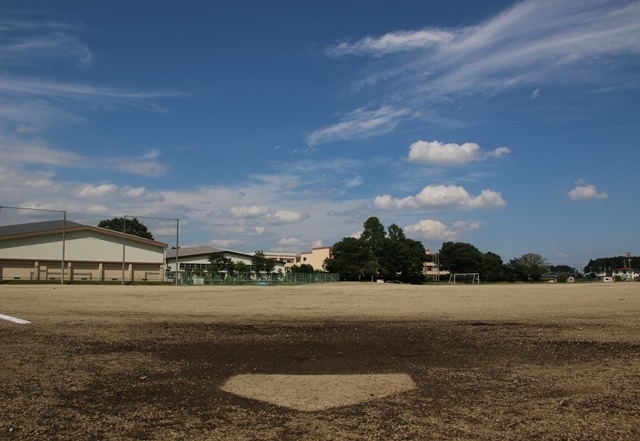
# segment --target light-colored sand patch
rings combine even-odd
[[[221,390],[240,396],[265,402],[301,411],[317,411],[357,404],[415,389],[416,385],[410,376],[406,374],[374,374],[352,375],[284,375],[244,374],[232,377],[221,386]]]

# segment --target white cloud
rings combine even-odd
[[[362,177],[361,176],[357,176],[352,179],[348,181],[345,185],[345,187],[349,188],[353,188],[361,185],[364,181]]]
[[[629,82],[635,81],[631,68],[624,74],[623,67],[636,65],[640,49],[640,1],[579,0],[525,0],[490,19],[477,25],[453,29],[433,28],[426,30],[401,30],[378,36],[368,36],[354,42],[341,43],[326,50],[331,56],[368,55],[376,59],[395,53],[392,63],[379,62],[367,65],[368,78],[358,81],[362,85],[373,86],[383,81],[397,87],[393,91],[395,98],[402,96],[411,99],[418,97],[429,101],[467,96],[471,94],[492,93],[516,87],[538,85],[548,82],[564,84],[576,82],[575,67],[580,66],[579,82],[585,83],[594,82],[601,77],[602,72],[614,70]],[[539,85],[532,94],[532,99],[540,93]]]
[[[404,228],[407,234],[419,236],[424,239],[433,240],[451,241],[459,239],[461,235],[467,232],[479,229],[479,224],[475,222],[471,223],[459,221],[449,226],[439,221],[430,219],[420,220],[417,224],[410,225]]]
[[[410,114],[409,109],[397,109],[386,105],[375,110],[371,110],[363,108],[356,109],[350,113],[340,122],[321,129],[316,130],[309,134],[305,140],[308,146],[312,146],[342,140],[350,140],[374,136],[392,131],[399,122],[401,118]]]
[[[23,164],[36,164],[54,166],[82,166],[87,164],[86,158],[73,152],[55,149],[39,141],[26,142],[12,139],[6,140],[0,139],[0,154],[4,163]]]
[[[269,206],[235,206],[230,208],[229,213],[230,211],[231,215],[237,218],[256,218],[261,217],[269,213]]]
[[[432,29],[425,29],[417,31],[399,31],[386,34],[381,37],[366,37],[354,43],[344,42],[327,49],[327,53],[332,56],[339,57],[350,55],[370,55],[379,56],[396,52],[401,52],[432,47],[449,42],[454,38],[454,34],[444,30]]]
[[[124,194],[128,197],[135,198],[139,198],[145,195],[146,191],[145,187],[139,187],[135,188],[129,188],[125,190]]]
[[[532,93],[531,97],[532,99],[536,99],[539,96],[540,92],[540,88],[536,88]]]
[[[445,144],[438,141],[426,142],[428,141],[418,141],[410,145],[409,157],[409,161],[413,163],[443,166],[452,166],[464,164],[479,160],[480,156],[480,147],[475,143],[465,143],[461,145],[450,143]]]
[[[54,32],[46,35],[23,37],[10,39],[5,39],[0,46],[0,59],[3,64],[26,65],[41,64],[44,60],[59,59],[70,59],[77,67],[85,69],[89,67],[93,60],[93,55],[86,45],[83,44],[74,36],[64,32]]]
[[[272,212],[266,215],[266,219],[271,222],[278,223],[291,223],[300,221],[306,219],[310,215],[306,214],[292,211],[281,210],[277,210],[279,211]]]
[[[282,249],[295,249],[300,248],[305,246],[306,244],[304,241],[299,238],[295,237],[289,237],[287,238],[282,238],[277,241],[277,246],[281,248]]]
[[[236,246],[245,245],[245,242],[239,240],[233,239],[214,239],[210,241],[209,240],[209,245],[217,247],[223,249],[231,249]]]
[[[258,220],[272,224],[283,224],[297,222],[306,219],[310,215],[293,211],[281,210],[272,210],[267,206],[261,205],[263,206],[234,206],[229,209],[230,214],[234,217],[243,219]]]
[[[78,194],[79,197],[85,197],[89,198],[98,197],[115,194],[118,189],[118,186],[111,184],[105,184],[96,186],[88,185],[81,188]]]
[[[447,186],[440,185],[438,186],[427,186],[421,192],[414,196],[410,196],[403,198],[394,198],[389,195],[378,196],[373,200],[376,208],[387,210],[428,209],[444,209],[457,210],[486,209],[501,208],[507,204],[502,198],[500,193],[490,190],[484,190],[477,196],[471,196],[463,187],[451,185]]]
[[[491,158],[502,158],[510,154],[511,150],[507,147],[502,146],[504,147],[499,147],[495,149],[492,151],[487,152],[485,156]]]
[[[0,139],[0,154],[6,163],[22,165],[34,164],[61,167],[87,168],[102,167],[109,169],[123,171],[131,174],[152,177],[163,176],[168,168],[156,160],[160,152],[152,151],[139,158],[116,158],[103,160],[99,159],[90,160],[82,155],[73,152],[51,147],[39,140],[31,141],[24,141],[12,138],[7,139]]]
[[[408,158],[409,162],[423,165],[446,166],[459,166],[474,162],[481,161],[487,158],[500,158],[509,154],[511,150],[507,147],[501,147],[484,154],[477,143],[465,143],[460,145],[455,143],[444,143],[437,141],[418,141],[410,145]]]
[[[574,201],[583,200],[605,199],[608,198],[608,194],[604,191],[598,192],[595,185],[578,185],[568,193],[570,199]]]
[[[159,177],[165,175],[168,166],[154,160],[148,160],[132,158],[119,158],[117,159],[111,159],[103,161],[97,161],[98,164],[104,164],[105,168],[116,170],[136,175],[148,177]]]

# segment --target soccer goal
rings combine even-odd
[[[450,274],[449,281],[450,284],[480,284],[480,278],[479,273],[453,273],[455,274]]]

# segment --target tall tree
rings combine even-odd
[[[221,272],[221,271],[225,271],[229,272],[229,266],[233,263],[230,258],[226,258],[222,252],[217,252],[219,253],[214,253],[210,254],[208,259],[209,263],[209,269],[212,274],[217,274]]]
[[[243,276],[249,271],[248,267],[246,263],[242,261],[240,261],[235,264],[235,269],[239,275]]]
[[[325,268],[330,272],[339,273],[342,280],[368,280],[382,275],[385,279],[396,279],[409,283],[420,283],[422,279],[423,264],[426,258],[425,249],[421,242],[407,238],[401,228],[394,224],[389,227],[388,234],[385,234],[384,227],[377,218],[371,217],[364,223],[365,230],[359,239],[347,237],[333,245],[331,257],[325,260]]]
[[[513,259],[509,262],[509,266],[513,269],[517,278],[522,281],[539,281],[544,274],[548,272],[549,268],[549,265],[545,258],[539,254],[533,253],[527,253],[515,259]]]
[[[369,258],[364,265],[366,275],[374,277],[385,270],[382,267],[382,263],[386,238],[385,230],[383,225],[377,217],[370,217],[363,224],[364,229],[361,235],[360,240],[369,252],[367,257]]]
[[[361,240],[351,237],[346,237],[334,244],[332,248],[331,258],[325,259],[325,267],[328,272],[333,273],[339,273],[341,280],[361,280],[365,273],[365,265],[370,259],[370,251],[366,248]]]
[[[265,253],[261,250],[257,250],[252,257],[251,261],[255,271],[256,277],[259,277],[261,272],[264,271],[267,273],[271,273],[275,267],[276,262],[266,257]]]
[[[149,239],[154,240],[153,235],[148,231],[147,227],[136,218],[127,218],[122,217],[110,219],[102,220],[98,223],[98,227],[108,229],[122,233],[123,231],[127,234],[133,235]]]
[[[474,246],[468,243],[454,242],[445,242],[442,246],[439,255],[440,264],[442,268],[453,273],[481,273],[483,265],[483,254]]]
[[[504,266],[502,258],[498,255],[492,252],[487,252],[483,254],[482,266],[482,270],[480,272],[481,280],[487,282],[496,282],[506,280],[504,272]]]

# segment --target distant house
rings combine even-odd
[[[82,224],[66,220],[50,221],[0,226],[0,280],[23,280],[106,281],[162,281],[164,272],[164,252],[168,244],[107,229]]]
[[[617,278],[623,281],[637,281],[640,276],[640,270],[626,267],[622,267],[620,268],[613,269],[612,273],[612,277]]]
[[[618,279],[622,281],[636,281],[640,280],[640,270],[632,268],[626,267],[622,267],[609,270],[602,270],[598,272],[595,272],[597,278],[603,281],[612,281]]]

